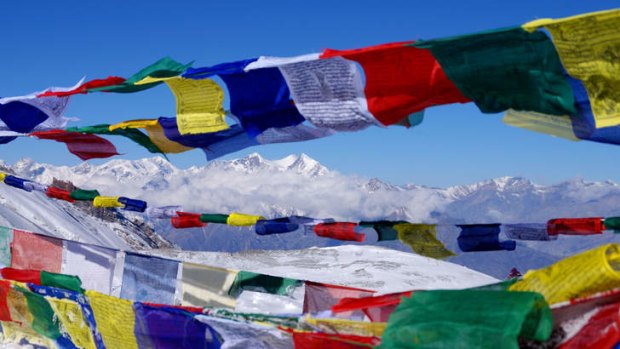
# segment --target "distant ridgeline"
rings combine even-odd
[[[497,284],[461,290],[416,290],[376,296],[375,291],[299,280],[183,262],[55,238],[2,227],[0,231],[0,317],[4,341],[62,348],[345,348],[483,347],[491,340],[507,348],[541,346],[552,348],[563,342],[562,348],[610,348],[618,342],[617,318],[620,307],[620,245],[608,244],[565,259],[544,269],[528,271],[523,278],[513,278]]]
[[[519,26],[441,39],[400,42],[349,50],[327,49],[323,52],[285,58],[264,56],[207,67],[192,68],[166,57],[144,68],[128,78],[113,76],[78,83],[69,88],[53,87],[29,95],[0,98],[0,143],[8,143],[20,136],[29,136],[66,143],[69,151],[84,160],[118,155],[116,147],[103,136],[124,136],[153,153],[181,153],[198,147],[211,159],[255,145],[305,141],[328,136],[341,131],[359,131],[371,126],[416,126],[422,122],[425,109],[437,105],[474,102],[483,113],[507,112],[504,120],[507,124],[568,139],[620,144],[620,90],[618,86],[620,46],[620,10],[609,10],[556,20],[542,19]],[[165,83],[176,98],[176,116],[124,121],[116,124],[103,123],[84,127],[67,127],[69,120],[63,114],[72,95],[99,92],[132,93],[146,90]],[[230,107],[227,111],[223,104],[225,94],[229,95]],[[219,77],[223,83],[219,84],[212,77]]]

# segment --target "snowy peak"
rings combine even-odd
[[[232,170],[247,173],[254,173],[260,171],[266,171],[289,172],[312,177],[325,175],[329,173],[329,170],[317,161],[305,154],[295,155],[290,155],[278,160],[270,160],[264,159],[259,153],[253,153],[243,158],[232,160],[223,160],[215,161],[208,165],[207,168],[218,168],[226,170]]]

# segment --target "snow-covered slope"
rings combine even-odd
[[[325,248],[312,248],[300,250],[276,251],[249,251],[237,253],[200,252],[152,250],[152,254],[163,256],[171,256],[180,260],[249,271],[277,276],[296,278],[318,282],[370,289],[383,293],[425,289],[456,289],[480,286],[498,281],[486,275],[458,265],[416,255],[374,246],[340,246]]]

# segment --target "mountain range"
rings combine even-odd
[[[589,182],[582,179],[575,179],[548,186],[540,185],[521,177],[501,177],[467,185],[437,188],[414,184],[396,185],[374,178],[345,175],[327,168],[305,154],[288,156],[277,160],[268,160],[255,153],[241,159],[213,161],[206,165],[181,169],[158,157],[139,160],[113,160],[101,165],[81,164],[73,167],[42,164],[25,159],[11,165],[0,162],[0,167],[21,177],[48,184],[61,179],[83,189],[97,189],[104,195],[119,195],[145,200],[151,205],[182,205],[185,211],[219,213],[241,212],[275,217],[295,214],[348,221],[387,219],[417,222],[439,223],[439,238],[454,251],[458,251],[456,244],[457,229],[449,225],[457,223],[487,223],[546,222],[549,218],[564,217],[611,216],[618,214],[620,203],[620,186],[612,182]],[[136,238],[128,224],[144,224],[143,216],[120,210],[123,221],[103,224],[119,238],[114,244],[124,243],[136,248],[170,247],[174,245],[185,249],[234,252],[255,249],[301,249],[313,246],[335,246],[343,243],[301,232],[272,236],[258,236],[249,229],[212,225],[205,228],[180,230],[172,229],[168,221],[145,222],[154,227],[157,243],[148,242],[149,238]],[[539,267],[588,247],[617,239],[609,232],[602,236],[586,237],[564,237],[552,242],[520,242],[517,251],[461,254],[450,260],[501,278],[513,265],[522,270]],[[83,217],[67,204],[48,199],[38,193],[26,193],[14,188],[0,186],[0,223],[47,232],[67,228],[77,220],[92,227],[92,217]],[[396,242],[377,242],[373,230],[365,230],[369,236],[364,244],[376,244],[408,252],[409,247]],[[57,217],[57,211],[72,218],[39,222],[44,216]],[[127,244],[126,235],[138,240]],[[110,239],[110,234],[97,233]]]

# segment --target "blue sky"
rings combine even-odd
[[[21,95],[53,86],[71,86],[84,75],[89,79],[106,77],[110,75],[127,76],[166,55],[184,63],[194,60],[197,67],[263,55],[288,56],[320,51],[325,48],[347,49],[394,41],[443,37],[520,24],[536,18],[559,17],[617,7],[617,1],[423,1],[230,1],[112,1],[101,2],[70,1],[54,2],[7,2],[0,14],[4,54],[0,58],[0,96]],[[620,183],[620,174],[615,159],[620,152],[620,147],[587,142],[572,142],[502,125],[501,115],[481,114],[472,103],[429,108],[422,126],[406,130],[399,127],[373,128],[353,133],[343,133],[324,139],[307,142],[254,147],[227,157],[234,158],[256,151],[268,158],[278,158],[293,153],[305,153],[341,173],[380,178],[395,183],[411,183],[440,186],[468,183],[501,176],[524,176],[545,185],[580,176],[589,180],[612,180]],[[100,94],[78,95],[73,98],[67,115],[81,118],[77,125],[108,123],[131,119],[174,115],[174,99],[165,85],[147,91],[133,94]],[[54,164],[73,165],[81,162],[61,144],[33,139],[20,139],[0,148],[0,158],[11,163],[23,157]],[[200,150],[169,157],[178,168],[204,164],[206,160]],[[134,145],[114,136],[113,141],[126,159],[137,159],[152,155]]]

